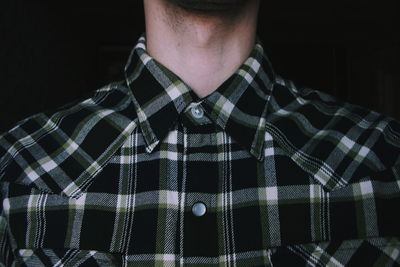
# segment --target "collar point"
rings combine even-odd
[[[264,150],[260,149],[256,149],[252,148],[250,152],[252,156],[253,155],[259,162],[260,160],[260,162],[264,160],[264,153],[261,152]]]
[[[264,154],[262,153],[258,155],[254,155],[258,161],[262,162],[264,159]]]
[[[159,141],[160,140],[157,140],[149,144],[145,147],[146,152],[148,153],[152,153],[155,147],[158,145]]]

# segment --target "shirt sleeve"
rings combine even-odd
[[[7,229],[8,229],[8,225],[5,215],[4,217],[3,200],[3,196],[0,190],[0,267],[5,266],[11,266],[14,258],[10,244]],[[4,170],[6,166],[6,162],[7,150],[10,144],[6,141],[5,134],[1,134],[0,137],[0,183],[2,182],[4,174]]]
[[[5,217],[3,213],[2,197],[0,198],[1,202],[0,209],[1,213],[0,218],[0,266],[10,266],[13,261],[13,255],[11,247],[9,242],[9,238],[7,233],[7,229],[8,225]]]

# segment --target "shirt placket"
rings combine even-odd
[[[221,232],[219,220],[218,205],[219,185],[218,151],[216,143],[215,126],[207,117],[200,103],[192,103],[183,113],[181,118],[184,135],[183,158],[183,183],[184,199],[182,203],[181,222],[181,263],[185,266],[190,266],[200,262],[206,265],[214,264],[220,253],[219,248],[221,247],[220,240]]]

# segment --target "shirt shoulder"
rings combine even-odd
[[[278,77],[269,105],[269,116],[267,116],[267,128],[296,163],[305,169],[324,184],[329,189],[345,186],[353,181],[359,180],[374,173],[391,171],[393,173],[400,171],[400,122],[391,117],[364,107],[343,101],[321,91],[309,88],[298,88],[293,81]]]
[[[0,135],[0,182],[12,182],[35,187],[45,191],[64,194],[71,196],[78,196],[82,191],[84,182],[101,170],[102,166],[121,145],[136,126],[136,114],[132,105],[131,93],[122,81],[109,84],[99,89],[90,92],[81,98],[55,109],[34,114],[18,122],[10,129]]]

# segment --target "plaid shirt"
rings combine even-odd
[[[259,41],[249,57],[237,71],[214,92],[205,98],[200,98],[173,73],[146,54],[145,39],[143,35],[133,49],[125,68],[126,80],[113,83],[92,92],[85,97],[55,110],[38,113],[19,122],[11,129],[0,136],[0,173],[1,197],[0,242],[1,260],[5,265],[32,266],[316,266],[387,266],[400,265],[400,124],[393,119],[361,107],[342,102],[324,93],[306,88],[300,88],[274,73]]]

